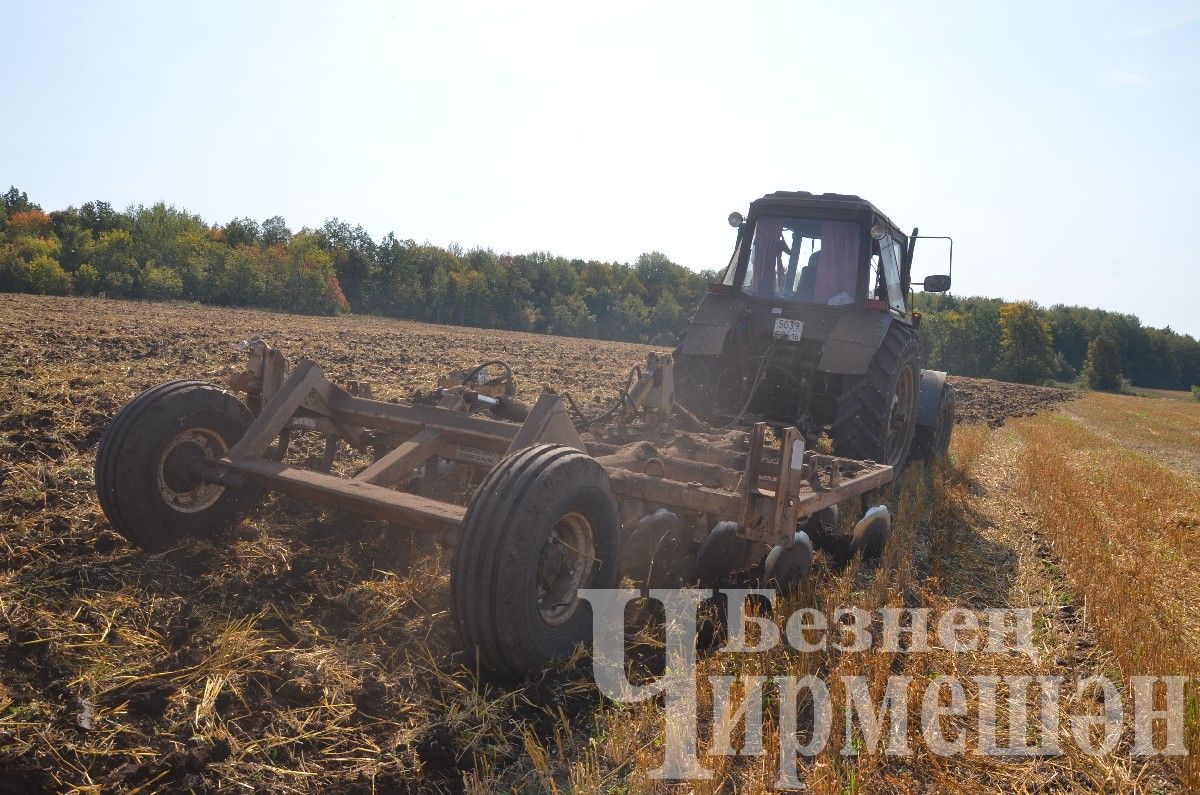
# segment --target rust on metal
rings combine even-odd
[[[481,385],[467,372],[454,373],[426,399],[408,404],[371,399],[370,385],[356,381],[344,389],[331,382],[317,364],[304,358],[288,373],[286,357],[259,340],[252,343],[249,370],[234,377],[231,385],[253,397],[257,417],[224,459],[196,461],[197,475],[228,487],[251,483],[332,507],[415,528],[453,534],[467,513],[462,505],[399,490],[424,465],[427,479],[450,463],[488,472],[504,455],[541,443],[563,444],[589,453],[605,468],[624,523],[631,525],[664,508],[701,534],[716,521],[734,520],[742,536],[765,547],[789,543],[799,522],[821,509],[877,488],[893,479],[892,467],[807,451],[803,434],[795,427],[774,428],[760,421],[746,431],[712,431],[686,415],[681,425],[690,432],[680,434],[672,423],[673,390],[671,357],[649,357],[645,371],[633,368],[609,427],[580,434],[560,396],[545,391],[531,408],[513,397],[512,373]],[[318,471],[283,462],[292,435],[303,432],[323,433],[327,444]],[[342,440],[358,450],[375,449],[375,460],[350,478],[331,473]]]

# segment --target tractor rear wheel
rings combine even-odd
[[[243,511],[245,500],[243,493],[200,479],[190,466],[198,458],[221,458],[244,435],[253,418],[248,408],[232,394],[212,384],[193,380],[179,380],[152,387],[129,401],[110,423],[100,441],[95,467],[95,484],[101,507],[114,529],[137,546],[152,552],[167,550],[189,536],[208,536],[234,523]]]
[[[587,602],[578,598],[579,588],[616,588],[619,534],[617,507],[606,470],[593,458],[573,448],[560,445],[537,445],[510,455],[492,469],[481,484],[466,513],[454,559],[451,590],[454,614],[470,665],[499,680],[514,681],[543,667],[550,659],[567,657],[577,645],[591,638],[591,610]]]
[[[838,399],[836,416],[833,425],[833,441],[836,454],[842,457],[871,460],[901,469],[909,454],[916,427],[917,403],[920,380],[919,349],[915,335],[907,329],[893,324],[863,376],[845,376]]]

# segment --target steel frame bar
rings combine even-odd
[[[242,474],[255,483],[324,505],[348,510],[372,518],[405,524],[421,530],[441,530],[459,525],[466,513],[465,507],[338,476],[317,472],[263,459],[244,458],[206,462],[206,467],[214,470],[214,480],[223,473]]]
[[[324,505],[424,530],[443,530],[460,525],[467,511],[462,506],[388,488],[435,455],[488,468],[513,447],[550,440],[584,448],[555,395],[542,395],[523,425],[472,415],[459,395],[447,396],[439,406],[418,406],[386,402],[351,394],[330,382],[316,363],[302,359],[284,378],[286,359],[267,348],[258,372],[263,403],[256,419],[223,460],[197,462],[197,472],[209,480],[234,487],[248,481]],[[775,450],[765,445],[766,424],[758,422],[753,429],[741,484],[735,488],[716,488],[633,471],[610,462],[607,468],[616,497],[684,511],[738,520],[746,537],[768,544],[789,543],[797,521],[824,508],[882,486],[893,478],[892,468],[803,452],[803,438],[794,427],[783,430],[778,462],[768,463]],[[272,442],[290,429],[310,429],[325,433],[332,445],[342,438],[361,449],[369,431],[376,445],[382,437],[396,446],[351,479],[289,465],[265,457]],[[828,486],[823,485],[818,472],[829,468]]]

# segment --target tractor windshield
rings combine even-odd
[[[754,296],[838,306],[852,304],[857,300],[858,272],[861,232],[859,223],[822,220],[775,217],[759,217],[755,223],[748,262],[741,286],[744,291]]]

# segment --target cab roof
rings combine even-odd
[[[904,234],[896,224],[870,202],[857,195],[831,193],[815,194],[805,191],[776,191],[753,201],[750,206],[750,217],[775,214],[779,212],[814,211],[820,214],[849,217],[874,215],[876,219],[885,223],[898,233]]]

